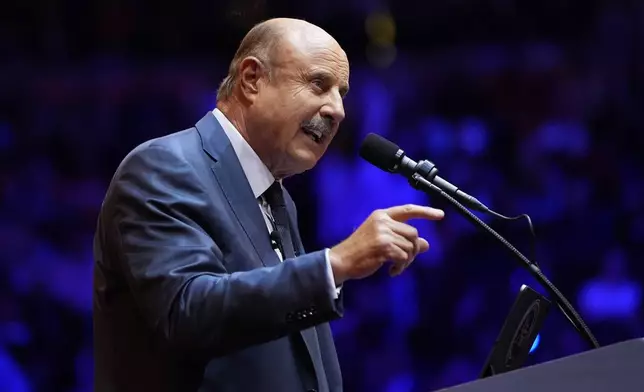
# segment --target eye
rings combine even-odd
[[[320,89],[323,89],[324,87],[324,82],[322,79],[316,78],[317,79],[313,79],[311,82],[314,86]]]

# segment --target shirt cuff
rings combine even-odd
[[[330,250],[331,249],[327,248],[325,250],[325,257],[327,269],[327,280],[329,284],[330,290],[333,294],[334,296],[334,300],[338,298],[342,288],[342,286],[337,287],[335,283],[335,281],[332,268],[331,266],[329,254]]]

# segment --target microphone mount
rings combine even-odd
[[[420,176],[427,181],[432,182],[438,174],[438,170],[435,165],[431,162],[427,160],[422,160],[418,162],[415,170],[416,174]]]
[[[428,193],[434,193],[446,199],[468,220],[476,226],[480,227],[488,234],[507,248],[515,257],[537,280],[554,298],[560,310],[581,336],[594,348],[599,348],[600,346],[598,342],[582,318],[561,292],[547,278],[536,264],[532,262],[504,238],[455,199],[440,188],[426,179],[426,175],[422,174],[425,170],[430,175],[436,176],[437,170],[430,161],[422,161],[418,163],[419,171],[412,174],[409,179],[409,183],[416,189]]]

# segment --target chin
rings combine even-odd
[[[327,145],[318,145],[312,146],[310,140],[306,140],[302,143],[293,143],[289,145],[286,151],[287,159],[288,164],[284,165],[289,168],[289,175],[298,174],[314,168],[326,150]]]
[[[318,161],[318,159],[310,159],[308,160],[304,160],[300,161],[298,166],[299,170],[298,172],[301,173],[310,170],[314,168]]]
[[[298,174],[309,170],[315,167],[320,157],[310,151],[299,151],[292,155],[292,174]]]

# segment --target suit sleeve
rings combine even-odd
[[[204,230],[205,208],[211,202],[193,168],[183,159],[162,147],[152,146],[133,152],[119,168],[105,200],[102,221],[106,236],[118,250],[119,269],[124,273],[128,287],[144,318],[158,336],[173,347],[193,351],[206,351],[208,355],[220,355],[285,336],[290,333],[341,317],[341,303],[328,293],[325,251],[310,253],[277,265],[243,272],[227,273],[220,248]]]
[[[342,285],[338,286],[335,284],[335,280],[331,266],[329,253],[331,249],[327,248],[324,250],[325,254],[325,259],[327,280],[329,289],[328,289],[334,299],[339,299],[341,295],[342,289]],[[295,229],[298,234],[298,241],[302,241],[299,237],[299,221],[298,217],[297,208],[289,192],[285,189],[285,199],[287,200],[287,204],[291,209],[294,218],[291,222],[295,227]]]

